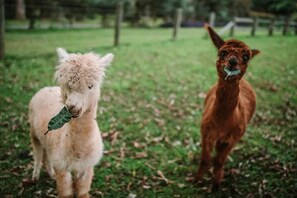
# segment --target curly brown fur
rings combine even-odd
[[[251,118],[255,110],[256,104],[256,94],[251,86],[243,77],[246,72],[249,60],[260,52],[257,50],[252,50],[244,43],[240,41],[232,39],[224,42],[214,31],[214,30],[206,24],[206,27],[212,40],[218,51],[218,58],[216,63],[216,67],[218,76],[218,81],[209,91],[205,100],[205,104],[203,116],[201,124],[202,146],[201,162],[196,176],[196,180],[202,180],[204,173],[213,165],[214,169],[213,170],[214,178],[213,185],[216,189],[222,180],[224,175],[223,167],[228,156],[234,146],[241,138],[244,135],[247,125]],[[225,67],[232,71],[236,70],[240,70],[239,75],[230,76],[225,80],[227,74],[224,70]],[[212,158],[211,153],[214,146],[217,154]]]

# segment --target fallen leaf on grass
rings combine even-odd
[[[144,148],[145,148],[145,145],[144,144],[140,144],[139,142],[134,141],[133,144],[134,147],[139,149]]]
[[[156,170],[156,168],[151,165],[147,163],[145,163],[146,166],[153,170]]]
[[[236,176],[240,175],[240,170],[238,169],[232,169],[234,168],[230,169],[230,174]]]
[[[2,175],[1,177],[0,175],[0,179],[6,179],[12,177],[8,175]]]
[[[193,177],[187,177],[186,176],[185,181],[190,182],[192,182],[196,179]]]
[[[165,125],[165,120],[160,118],[156,118],[154,119],[158,126],[160,127],[164,127]]]
[[[170,180],[165,177],[162,171],[158,170],[157,173],[162,179],[164,181],[168,184],[170,181]]]
[[[136,198],[138,196],[136,194],[130,193],[129,194],[127,198]]]
[[[206,98],[206,93],[202,92],[201,91],[198,95],[199,98],[204,99]]]
[[[152,138],[154,139],[152,141],[156,143],[158,143],[162,141],[164,137],[163,136],[159,136],[159,137]]]
[[[125,157],[125,152],[124,148],[120,148],[120,158],[122,161]]]
[[[132,184],[133,183],[129,183],[126,188],[127,191],[130,191]]]
[[[118,138],[119,133],[117,132],[115,132],[110,136],[111,140],[111,145],[115,145],[114,144]]]
[[[23,186],[19,192],[18,191],[18,196],[21,197],[24,191],[24,187]]]
[[[145,152],[138,152],[140,153],[135,153],[137,154],[133,157],[136,159],[139,159],[148,157],[148,154]]]
[[[144,185],[141,187],[145,189],[150,189],[151,187],[152,186]]]
[[[33,185],[37,183],[37,181],[27,178],[24,178],[22,181],[22,186],[24,187]]]
[[[176,185],[180,188],[183,188],[187,185],[180,183]]]

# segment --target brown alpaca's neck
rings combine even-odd
[[[239,90],[240,92],[239,85],[239,81],[235,82],[229,82],[219,78],[216,93],[215,108],[216,112],[216,116],[223,119],[229,117],[234,111],[238,103],[239,97]]]

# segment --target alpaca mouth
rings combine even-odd
[[[227,74],[224,80],[225,80],[229,79],[227,78],[231,76],[235,76],[241,73],[240,69],[230,70],[229,68],[225,67],[224,66],[224,70],[226,73]]]
[[[73,118],[77,118],[81,115],[77,114],[73,115],[73,113],[71,117]]]
[[[80,110],[79,112],[73,113],[71,113],[71,117],[73,118],[77,118],[80,117],[81,113],[80,115]]]

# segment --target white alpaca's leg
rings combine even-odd
[[[74,184],[76,192],[76,196],[79,198],[88,198],[90,197],[89,193],[91,186],[93,175],[93,167],[91,167],[86,170],[82,172],[79,172],[75,173],[75,177],[74,182],[75,182]]]
[[[43,157],[44,151],[40,142],[37,138],[32,135],[32,132],[31,135],[31,141],[33,149],[34,164],[34,168],[32,178],[33,180],[37,180],[39,179],[40,171],[42,164]]]
[[[55,174],[53,166],[51,162],[52,161],[48,159],[49,157],[46,151],[44,154],[44,162],[43,160],[46,169],[49,175],[52,179],[55,179]]]
[[[73,196],[73,190],[72,185],[73,187],[71,173],[65,170],[63,170],[55,169],[55,176],[57,188],[58,193],[58,197],[61,198],[72,198]]]

